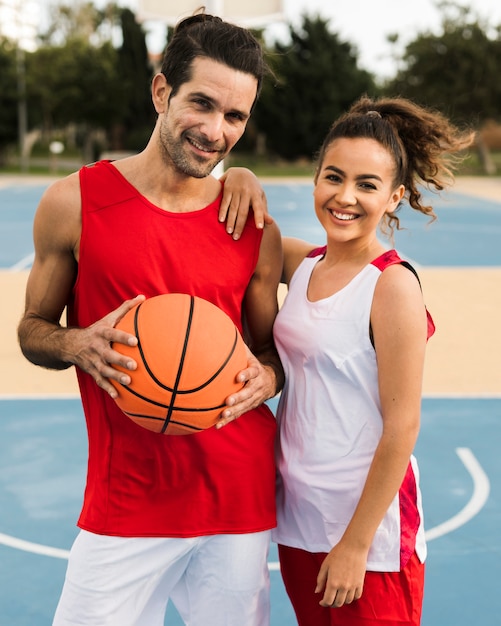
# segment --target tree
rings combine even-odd
[[[18,111],[17,107],[18,97],[16,62],[16,51],[15,44],[7,39],[0,38],[0,165],[3,165],[6,157],[6,152],[9,145],[15,143],[18,137]]]
[[[395,92],[442,111],[458,123],[479,127],[488,120],[498,119],[501,112],[501,86],[499,80],[499,69],[501,62],[500,26],[494,28],[485,24],[466,7],[459,6],[452,2],[443,2],[438,5],[442,12],[442,34],[421,33],[407,47],[404,54],[402,68],[387,87],[388,91]],[[495,173],[495,167],[486,146],[478,133],[477,138],[477,148],[480,160],[486,173]]]
[[[442,4],[442,32],[439,36],[428,33],[421,33],[407,46],[402,60],[403,64],[395,79],[387,85],[386,90],[392,93],[399,93],[410,98],[438,109],[450,116],[457,122],[472,123],[498,117],[501,111],[501,85],[499,79],[499,68],[501,64],[501,42],[499,38],[499,26],[495,40],[488,36],[487,29],[478,18],[472,16],[470,9],[447,2]],[[450,12],[454,9],[459,13],[453,17]]]
[[[262,95],[256,107],[255,122],[259,130],[266,136],[267,148],[281,157],[290,160],[302,157],[311,158],[319,148],[328,129],[336,117],[347,109],[354,100],[364,93],[375,92],[375,84],[371,74],[357,67],[357,53],[351,44],[340,40],[338,34],[329,32],[328,22],[319,17],[313,18],[303,15],[301,27],[297,30],[290,24],[290,44],[275,43],[268,55],[269,62],[278,80],[265,82]]]
[[[145,32],[136,20],[134,13],[129,9],[123,9],[120,16],[123,42],[118,51],[118,70],[122,83],[122,88],[125,102],[122,111],[121,122],[122,130],[125,135],[122,140],[126,149],[139,150],[143,148],[151,132],[155,119],[151,96],[152,67],[148,55]]]
[[[73,6],[60,4],[54,15],[54,21],[41,37],[42,45],[27,59],[28,71],[28,89],[31,111],[30,122],[43,128],[46,135],[57,129],[76,126],[84,148],[85,161],[95,158],[95,145],[98,133],[106,135],[113,149],[138,149],[144,147],[145,138],[151,131],[153,120],[150,93],[151,69],[148,58],[145,35],[131,11],[110,3],[98,11],[92,3],[78,3]],[[119,46],[114,42],[121,39]]]
[[[108,127],[114,119],[121,102],[121,86],[117,70],[117,52],[108,42],[97,48],[82,39],[70,39],[62,46],[43,46],[27,57],[27,65],[31,110],[40,112],[37,117],[33,114],[30,119],[42,125],[48,131],[73,123],[80,124],[84,123],[94,127]]]

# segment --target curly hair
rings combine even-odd
[[[475,134],[470,130],[461,130],[455,126],[442,114],[401,97],[372,99],[364,95],[350,107],[352,108],[333,123],[318,153],[315,177],[316,182],[327,150],[333,141],[339,138],[368,138],[377,141],[392,155],[395,165],[393,186],[405,185],[405,197],[412,208],[430,217],[432,221],[437,218],[432,206],[424,204],[420,185],[440,191],[453,184],[454,178],[453,172],[464,157],[464,150],[473,143]],[[386,214],[381,225],[382,231],[391,236],[395,229],[401,229],[400,221],[396,213],[402,205],[402,201],[392,214]]]

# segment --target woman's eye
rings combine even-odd
[[[341,180],[341,179],[338,175],[330,174],[326,176],[326,179],[333,182],[340,182]]]

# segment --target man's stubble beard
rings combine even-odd
[[[172,165],[182,174],[196,178],[205,178],[211,173],[218,163],[222,162],[224,155],[210,162],[197,163],[195,155],[188,156],[183,147],[183,134],[179,140],[174,139],[169,131],[161,125],[159,139],[159,147],[164,163],[170,167]]]

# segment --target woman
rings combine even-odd
[[[432,207],[425,205],[418,184],[441,190],[452,181],[452,163],[445,155],[455,155],[471,143],[473,135],[456,130],[444,117],[401,98],[374,100],[363,98],[332,126],[321,148],[315,177],[314,202],[316,215],[326,232],[326,246],[312,250],[312,245],[296,239],[284,239],[284,280],[290,289],[274,324],[274,335],[287,380],[278,406],[278,525],[273,538],[278,543],[282,575],[300,626],[420,625],[426,552],[417,465],[412,453],[419,431],[422,378],[426,343],[434,327],[426,311],[420,287],[413,269],[377,239],[378,228],[389,234],[400,225],[396,213],[406,198],[411,208],[435,219]]]

